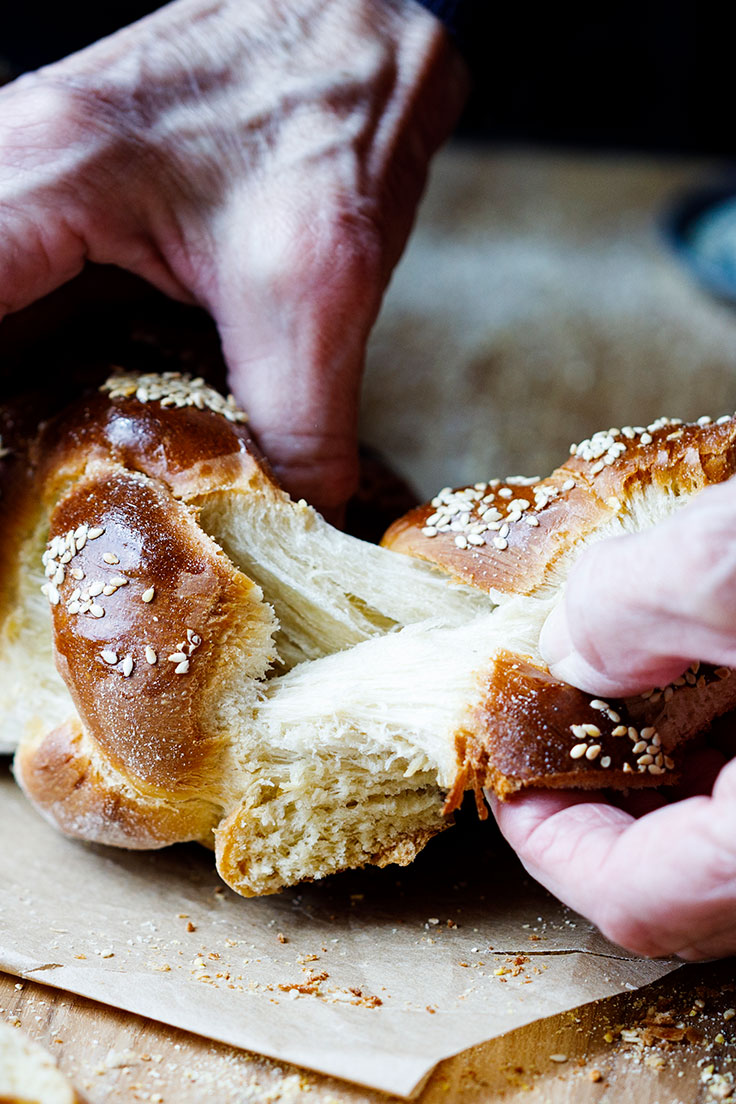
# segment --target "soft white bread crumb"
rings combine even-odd
[[[0,1022],[0,1100],[17,1101],[21,1104],[79,1104],[79,1099],[71,1085],[58,1068],[52,1058],[40,1045],[33,1041],[18,1028]]]

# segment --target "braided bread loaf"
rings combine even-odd
[[[34,452],[36,531],[24,539],[23,564],[46,537],[44,592],[52,615],[56,664],[69,693],[65,696],[38,652],[35,677],[51,686],[47,700],[15,715],[24,732],[14,763],[18,781],[41,810],[68,835],[128,847],[155,847],[190,838],[214,845],[220,874],[240,894],[259,894],[364,863],[408,862],[447,821],[466,789],[493,788],[501,797],[524,786],[655,786],[676,778],[683,743],[736,703],[736,681],[725,669],[691,672],[675,687],[619,702],[600,702],[550,677],[538,653],[539,632],[575,558],[587,542],[652,524],[735,469],[736,419],[692,427],[669,421],[595,436],[548,479],[495,481],[441,494],[391,527],[381,549],[339,533],[303,502],[294,503],[276,484],[246,431],[244,415],[201,381],[169,376],[119,376],[48,424]],[[48,613],[36,605],[26,632],[11,640],[7,609],[0,643],[0,673],[30,663]]]

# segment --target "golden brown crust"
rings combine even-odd
[[[697,664],[678,683],[662,691],[621,699],[600,700],[554,678],[546,669],[516,654],[505,652],[496,655],[483,701],[458,739],[458,756],[467,786],[473,782],[490,789],[503,798],[525,787],[618,789],[659,786],[677,782],[687,741],[705,733],[716,718],[736,708],[736,671]],[[445,806],[448,812],[459,803],[459,794]]]
[[[133,849],[155,849],[177,842],[193,839],[206,842],[221,813],[220,809],[200,801],[187,800],[184,794],[143,794],[124,773],[113,769],[100,756],[94,744],[84,732],[78,718],[71,718],[33,745],[22,744],[16,756],[14,769],[17,779],[28,796],[52,823],[67,835],[93,842]]]
[[[550,581],[561,558],[610,521],[627,515],[636,499],[652,488],[671,496],[692,495],[706,486],[730,478],[736,470],[736,417],[713,423],[687,425],[664,418],[648,427],[626,427],[599,434],[575,448],[575,453],[546,480],[493,480],[454,490],[446,487],[434,500],[412,511],[392,525],[381,542],[386,547],[436,563],[454,577],[484,589],[503,594],[536,594]]]
[[[276,481],[246,427],[234,406],[228,417],[220,411],[219,395],[204,385],[192,389],[186,378],[173,373],[168,392],[186,405],[166,405],[152,396],[167,391],[154,383],[164,377],[123,375],[111,377],[113,390],[102,390],[73,404],[47,425],[38,445],[39,461],[47,501],[53,503],[83,472],[88,464],[97,460],[112,460],[133,471],[140,471],[167,485],[175,496],[187,501],[212,491],[231,487],[274,486]],[[114,384],[116,378],[122,381],[116,390]]]
[[[40,740],[28,739],[16,757],[16,777],[44,812],[70,834],[129,847],[151,847],[178,840],[208,837],[222,811],[211,794],[219,788],[223,753],[232,737],[213,704],[222,700],[223,685],[236,681],[239,687],[263,676],[273,660],[274,617],[259,588],[239,571],[198,524],[196,508],[185,503],[231,486],[280,494],[263,461],[258,456],[238,410],[201,382],[172,375],[114,377],[110,387],[70,407],[46,426],[36,445],[39,495],[50,515],[49,544],[44,559],[47,595],[52,609],[56,660],[80,716]]]
[[[208,689],[222,665],[235,662],[238,641],[246,641],[259,625],[265,626],[265,639],[273,622],[258,587],[239,572],[198,525],[192,511],[147,477],[110,464],[96,463],[52,513],[48,564],[57,569],[48,585],[53,614],[57,663],[84,723],[111,764],[128,772],[138,781],[161,787],[195,786],[216,767],[219,740],[207,715]]]

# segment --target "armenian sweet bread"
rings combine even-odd
[[[0,637],[0,675],[26,673],[11,720],[22,735],[14,767],[20,784],[42,812],[70,836],[142,849],[189,839],[214,844],[219,873],[240,894],[260,894],[365,863],[408,862],[450,819],[466,790],[474,790],[481,813],[484,786],[503,797],[525,786],[625,787],[658,785],[676,779],[684,743],[736,704],[736,680],[728,669],[692,668],[675,685],[622,701],[599,701],[550,677],[538,652],[539,633],[575,559],[591,541],[647,527],[672,513],[706,485],[730,478],[735,468],[736,419],[690,425],[663,419],[648,427],[626,427],[593,436],[547,479],[506,479],[445,491],[392,526],[381,549],[336,531],[305,503],[292,501],[279,487],[249,437],[244,414],[201,381],[180,376],[120,374],[47,425],[31,456],[35,528],[21,542],[22,584],[5,610]],[[58,678],[37,643],[47,634],[50,609]],[[28,597],[22,628],[11,634],[17,603]],[[29,600],[42,585],[44,606]],[[40,691],[29,693],[31,673]]]

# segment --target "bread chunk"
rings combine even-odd
[[[569,459],[547,479],[507,478],[444,491],[391,526],[380,549],[333,529],[305,502],[294,502],[280,489],[249,436],[243,413],[199,379],[122,373],[50,423],[37,444],[33,466],[39,521],[20,551],[23,565],[30,565],[44,524],[49,528],[41,568],[45,598],[24,615],[33,623],[16,648],[15,671],[23,654],[35,677],[54,685],[47,726],[28,722],[14,763],[17,779],[44,814],[71,836],[142,849],[193,838],[214,847],[219,871],[228,884],[244,895],[261,894],[367,863],[409,862],[434,834],[446,827],[468,789],[485,816],[484,787],[504,797],[526,786],[612,788],[661,785],[676,780],[685,744],[736,703],[736,679],[727,668],[694,667],[675,685],[621,701],[599,701],[552,678],[539,655],[539,633],[577,556],[593,541],[644,528],[673,513],[707,485],[732,477],[736,460],[736,419],[687,425],[672,420],[606,431],[575,447]],[[51,631],[58,670],[68,691],[58,691],[44,653],[32,657],[32,643]],[[20,570],[38,586],[38,567]]]

